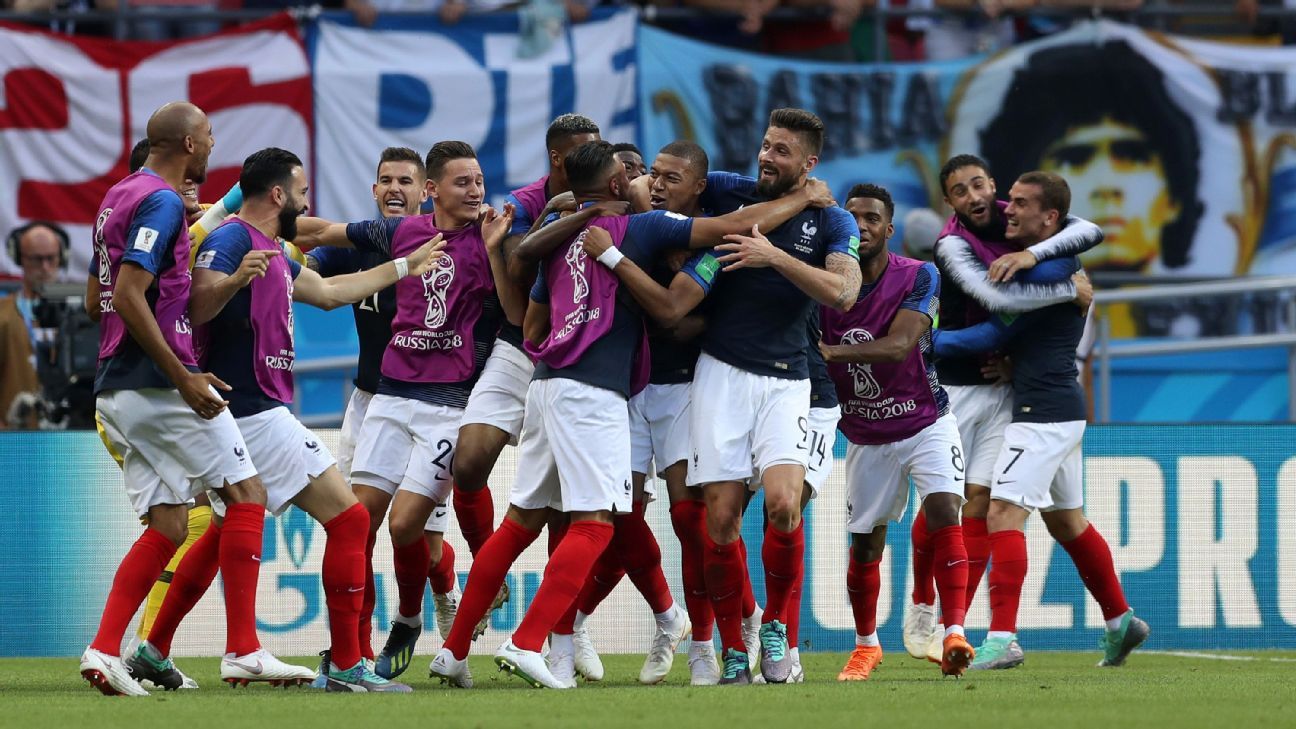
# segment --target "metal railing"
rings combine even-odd
[[[1216,336],[1156,342],[1138,342],[1113,346],[1111,334],[1111,317],[1100,314],[1097,352],[1100,396],[1097,422],[1106,423],[1111,422],[1111,359],[1118,358],[1211,352],[1285,346],[1288,351],[1288,376],[1289,420],[1296,423],[1296,332]],[[1207,297],[1220,297],[1269,292],[1296,291],[1296,276],[1275,276],[1243,278],[1217,282],[1133,287],[1095,292],[1094,303],[1101,310],[1113,304],[1132,304]],[[1296,295],[1286,301],[1288,322],[1296,322]]]

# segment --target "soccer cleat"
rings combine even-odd
[[[510,596],[510,592],[507,583],[502,583],[500,588],[489,609],[478,622],[474,628],[471,640],[476,641],[487,630],[491,614],[499,609],[504,605],[509,602]]]
[[[757,648],[760,644],[760,633],[763,615],[763,611],[758,605],[753,614],[742,619],[741,632],[750,662],[749,669],[754,673],[757,667],[757,662],[760,652]]]
[[[747,685],[752,683],[752,676],[749,659],[747,654],[732,648],[724,650],[724,660],[723,671],[718,681],[718,685]]]
[[[80,673],[89,683],[105,695],[112,696],[122,695],[129,696],[149,696],[148,692],[133,678],[129,670],[120,657],[110,656],[92,648],[87,648],[80,660]]]
[[[880,646],[856,646],[843,669],[838,675],[838,681],[865,681],[883,660],[883,652]]]
[[[331,653],[331,649],[325,649],[318,654],[321,660],[317,672],[316,676],[310,685],[311,689],[326,689],[328,681],[328,673],[330,669]]]
[[[391,623],[392,629],[381,653],[376,657],[374,670],[377,675],[390,680],[402,674],[412,662],[416,643],[421,634],[421,626],[412,626],[398,620]]]
[[[1132,608],[1122,616],[1120,627],[1116,630],[1106,631],[1100,646],[1104,649],[1104,657],[1097,665],[1101,667],[1117,667],[1123,665],[1129,654],[1143,643],[1150,634],[1150,628],[1145,621],[1135,617]]]
[[[575,650],[574,665],[576,673],[584,677],[586,681],[593,682],[601,681],[604,676],[604,668],[600,658],[585,627],[581,626],[575,629],[572,636]]]
[[[903,641],[905,649],[913,658],[922,659],[929,657],[929,647],[932,641],[936,623],[936,613],[934,605],[910,604],[904,618],[903,633]]]
[[[516,647],[510,638],[497,650],[494,659],[500,669],[520,678],[535,688],[566,689],[571,687],[561,682],[549,671],[544,658],[539,652],[522,650]]]
[[[679,644],[691,631],[691,623],[685,610],[674,604],[671,609],[671,615],[667,623],[657,622],[654,639],[639,676],[640,684],[654,685],[664,680],[672,668],[676,650]]]
[[[761,626],[759,638],[761,651],[761,674],[768,683],[785,683],[790,675],[792,663],[786,636],[786,628],[782,622],[775,620]]]
[[[169,657],[164,657],[146,640],[140,643],[131,657],[125,660],[125,664],[133,678],[142,683],[147,680],[160,690],[176,690],[183,687],[185,677],[175,667]]]
[[[256,682],[265,682],[275,686],[285,686],[309,684],[316,678],[316,672],[308,668],[288,664],[281,661],[263,648],[243,656],[225,655],[222,659],[220,667],[221,680],[234,687]]]
[[[549,648],[546,658],[546,664],[553,676],[560,682],[569,688],[576,688],[577,684],[576,680],[575,655],[572,636],[562,636],[551,633],[549,641]]]
[[[448,637],[456,616],[459,603],[463,595],[457,587],[445,594],[433,594],[433,600],[435,607],[435,617],[439,633],[444,641]]]
[[[798,650],[794,648],[792,651],[793,659],[792,670],[787,683],[805,683],[805,674],[800,659]]]
[[[940,663],[942,675],[958,677],[962,676],[977,654],[963,635],[952,633],[944,638],[942,658]]]
[[[709,641],[701,642],[693,640],[689,650],[688,662],[690,673],[690,684],[696,686],[703,686],[716,685],[720,679],[720,671],[713,644]]]
[[[440,678],[442,683],[448,684],[452,687],[468,689],[473,687],[473,679],[466,659],[462,660],[455,658],[449,649],[442,648],[435,657],[429,667],[429,678]]]
[[[984,643],[973,651],[975,656],[969,668],[975,670],[998,670],[1014,668],[1024,663],[1024,652],[1018,642],[1015,633],[1007,637],[999,638],[986,637]]]
[[[328,670],[325,691],[330,692],[373,693],[412,693],[413,689],[409,686],[388,680],[380,676],[371,669],[363,658],[353,666],[345,670],[335,669],[330,665]]]
[[[937,664],[942,662],[944,654],[944,628],[938,623],[932,632],[925,657],[930,662]]]

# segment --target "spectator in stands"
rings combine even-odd
[[[1052,8],[1082,10],[1087,9],[1092,11],[1094,15],[1103,15],[1120,19],[1125,19],[1122,14],[1134,11],[1142,6],[1144,0],[1038,0],[1023,2],[1009,2],[999,0],[1000,4],[1006,5],[1010,4],[1029,7]],[[1067,29],[1073,21],[1075,16],[1067,17],[1032,14],[1019,17],[1018,30],[1018,40],[1029,40],[1049,35]],[[1019,10],[1026,8],[1015,8]]]
[[[1284,45],[1296,44],[1296,18],[1289,16],[1278,18],[1261,18],[1258,11],[1262,8],[1284,8],[1289,10],[1296,11],[1296,0],[1236,0],[1235,7],[1240,18],[1251,27],[1257,35],[1278,35]]]
[[[0,429],[12,427],[34,427],[33,423],[8,423],[8,414],[15,397],[21,393],[40,391],[36,370],[35,353],[37,338],[43,334],[35,317],[35,308],[41,287],[55,280],[66,262],[68,239],[66,232],[54,224],[38,221],[20,227],[11,232],[8,238],[7,253],[22,272],[21,288],[13,295],[0,299]]]
[[[132,13],[130,28],[130,37],[138,40],[155,41],[164,41],[205,35],[217,32],[221,29],[221,21],[212,17],[197,19],[179,14],[183,12],[211,12],[219,9],[219,4],[214,0],[129,0]]]

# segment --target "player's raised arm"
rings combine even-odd
[[[1062,229],[1052,236],[1021,251],[1006,254],[993,261],[988,270],[988,278],[991,282],[1000,283],[1010,281],[1017,272],[1032,269],[1038,263],[1061,258],[1077,256],[1101,243],[1104,239],[1104,234],[1101,228],[1088,220],[1072,215],[1066,215]]]
[[[330,310],[362,300],[408,276],[421,276],[430,271],[441,256],[444,245],[443,236],[438,234],[409,255],[360,272],[324,278],[310,268],[303,268],[295,280],[293,291],[293,300],[303,302],[325,310]]]
[[[597,226],[591,226],[584,234],[582,245],[587,254],[612,270],[635,299],[653,319],[666,328],[674,327],[704,299],[720,266],[711,253],[701,254],[687,264],[685,269],[673,277],[669,287],[662,286],[631,260],[614,249],[610,233]]]
[[[319,246],[328,246],[350,248],[355,246],[347,235],[348,224],[329,221],[321,218],[302,216],[297,219],[297,234],[292,241],[304,251]]]
[[[516,208],[512,203],[506,203],[502,213],[488,206],[483,212],[481,222],[481,230],[487,253],[496,292],[506,318],[511,325],[521,325],[524,319],[527,305],[526,289],[510,277],[504,249],[504,241],[513,224]]]
[[[955,235],[948,235],[938,240],[933,254],[951,282],[989,312],[1020,313],[1075,300],[1078,294],[1077,286],[1071,277],[1075,270],[1074,258],[1057,259],[1056,263],[1066,263],[1066,271],[1047,268],[1032,271],[1028,279],[996,284],[990,281],[988,268],[963,237]]]
[[[836,203],[826,183],[821,180],[811,178],[801,188],[773,200],[743,207],[725,215],[711,218],[695,218],[691,231],[689,245],[693,248],[713,247],[725,242],[728,236],[748,233],[755,227],[771,231],[808,207],[833,207]]]
[[[538,228],[533,228],[513,252],[508,261],[510,275],[516,280],[523,282],[534,280],[535,267],[537,263],[580,232],[590,220],[599,217],[623,215],[628,212],[629,204],[619,201],[605,201],[590,206]]]

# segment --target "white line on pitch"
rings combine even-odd
[[[1195,652],[1167,651],[1141,651],[1141,653],[1157,655],[1163,655],[1188,658],[1194,658],[1229,661],[1264,661],[1275,662],[1296,663],[1296,658],[1276,657],[1264,657]]]

